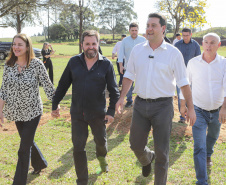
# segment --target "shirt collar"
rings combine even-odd
[[[163,38],[163,41],[161,45],[157,48],[158,50],[158,48],[167,49],[167,46],[165,45],[167,45],[165,40]],[[144,44],[144,46],[145,46],[148,47],[146,46],[150,47],[148,39]]]
[[[219,61],[219,55],[217,53],[216,56],[214,60],[209,63],[209,64]],[[203,54],[202,52],[200,59],[201,63],[202,62],[208,63],[203,59]]]

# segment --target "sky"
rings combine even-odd
[[[205,8],[207,20],[207,24],[204,26],[204,30],[205,29],[212,27],[226,27],[226,20],[225,22],[226,14],[226,0],[207,0],[208,7],[206,8]],[[134,11],[137,12],[138,18],[136,22],[140,23],[139,24],[140,29],[140,33],[145,33],[145,30],[147,18],[149,13],[156,12],[155,5],[156,0],[134,0]],[[34,27],[26,27],[21,31],[31,36],[35,34],[42,33],[43,27],[41,26],[38,26]],[[16,33],[16,31],[12,28],[0,28],[0,38],[10,37],[11,39]]]

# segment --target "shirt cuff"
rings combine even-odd
[[[135,75],[131,73],[127,70],[126,71],[123,77],[127,78],[133,81],[135,80]]]
[[[110,115],[110,116],[114,117],[115,113],[115,110],[114,109],[110,109],[110,107],[107,111],[106,115]]]
[[[177,82],[177,86],[180,88],[184,86],[189,85],[188,80],[188,78],[183,78],[185,79],[181,79],[181,80]]]

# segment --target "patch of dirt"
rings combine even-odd
[[[115,114],[115,119],[113,123],[107,125],[108,131],[108,132],[112,132],[115,130],[124,134],[129,133],[130,126],[132,117],[132,108],[125,108],[122,114],[121,115]],[[187,124],[188,123],[182,124],[184,123],[178,123],[179,118],[179,114],[177,102],[177,98],[175,95],[174,100],[174,114],[172,131],[172,135],[175,136],[181,137],[185,135],[186,136],[191,137],[192,135],[192,127]],[[11,134],[12,134],[18,131],[17,130],[14,122],[7,122],[7,120],[5,120],[5,122],[1,128],[0,126],[0,133]],[[226,124],[222,124],[221,129],[220,135],[217,142],[219,143],[226,142]],[[50,113],[44,113],[41,118],[39,125],[40,126],[46,124],[49,120],[53,120],[55,118],[52,118]],[[66,119],[66,120],[70,122],[70,110],[67,108],[61,108],[61,117]]]

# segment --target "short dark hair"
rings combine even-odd
[[[161,26],[163,26],[167,24],[167,20],[165,16],[159,13],[150,13],[148,16],[148,18],[158,18],[161,20],[159,22]]]
[[[126,37],[126,34],[122,34],[121,37]]]
[[[84,42],[84,38],[87,36],[92,37],[90,36],[95,36],[97,40],[98,44],[99,43],[100,37],[99,33],[95,30],[87,30],[85,31],[84,31],[82,35],[81,42],[82,44]]]
[[[189,28],[184,28],[183,27],[182,32],[187,32],[192,33],[191,29]]]
[[[179,33],[177,33],[176,36],[181,36],[181,34]]]
[[[134,22],[129,25],[129,29],[133,28],[131,27],[135,27],[139,28],[138,24]]]

